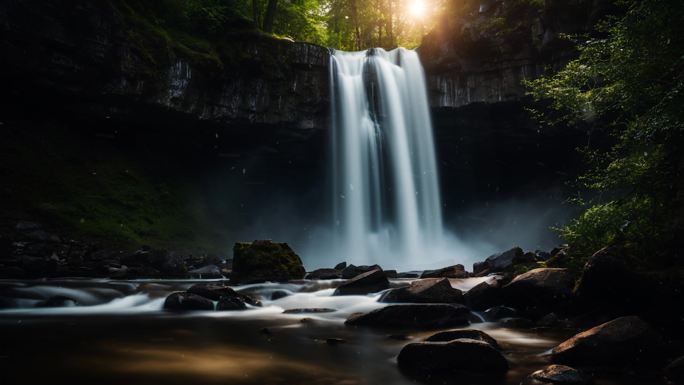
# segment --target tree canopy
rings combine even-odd
[[[656,262],[659,258],[679,258],[684,214],[683,180],[684,158],[681,153],[684,142],[684,7],[684,2],[653,0],[621,0],[624,13],[599,24],[594,35],[577,37],[581,55],[555,74],[528,83],[532,95],[538,100],[549,102],[549,110],[537,110],[549,124],[567,124],[588,126],[609,133],[614,140],[610,150],[584,148],[591,167],[578,181],[583,189],[577,200],[586,210],[569,225],[561,229],[561,233],[577,253],[585,256],[605,245],[617,243],[633,246],[635,253],[650,257],[644,261]]]

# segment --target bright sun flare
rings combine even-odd
[[[408,7],[409,14],[414,18],[421,19],[425,16],[427,9],[426,5],[424,0],[409,0]]]

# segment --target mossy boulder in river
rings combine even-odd
[[[236,243],[234,247],[233,266],[231,278],[232,282],[249,283],[269,281],[280,282],[296,279],[302,279],[305,274],[305,269],[299,256],[291,249],[287,243],[275,243],[269,240],[257,240],[250,243]]]

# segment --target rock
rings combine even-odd
[[[393,278],[398,278],[398,272],[395,270],[384,270],[385,274],[388,278],[395,279]]]
[[[489,344],[498,350],[501,349],[496,340],[484,332],[476,329],[460,329],[456,330],[446,331],[437,333],[429,337],[424,341],[429,342],[446,342],[458,339],[471,339],[481,341]]]
[[[519,329],[523,329],[530,328],[535,325],[532,321],[526,318],[516,317],[507,317],[499,320],[500,326],[508,328]]]
[[[221,297],[218,302],[216,308],[217,311],[224,311],[243,310],[247,308],[244,301],[237,297],[231,297],[225,296],[227,297]]]
[[[389,282],[383,271],[380,269],[376,269],[362,274],[344,283],[336,289],[333,295],[364,295],[370,293],[378,292],[389,288]]]
[[[421,278],[467,278],[468,274],[465,270],[463,265],[458,264],[456,265],[450,266],[435,270],[426,270],[421,274]]]
[[[475,262],[473,265],[473,274],[477,276],[485,276],[490,272],[487,263],[483,261],[479,262]]]
[[[305,270],[299,257],[286,243],[275,243],[269,240],[259,240],[249,243],[236,243],[234,247],[233,263],[232,268],[231,281],[235,282],[248,283],[271,281],[280,282],[297,279],[302,279],[305,274]]]
[[[296,314],[317,313],[328,313],[337,311],[336,309],[324,308],[298,308],[294,309],[288,309],[283,311],[283,314]]]
[[[541,250],[535,250],[535,254],[536,260],[541,261],[546,261],[551,258],[552,254],[550,252],[546,252]]]
[[[561,364],[598,366],[607,365],[614,365],[628,366],[634,364],[641,364],[659,360],[662,354],[663,340],[661,336],[645,322],[636,316],[627,316],[618,318],[577,334],[552,349],[551,356],[552,362]]]
[[[262,305],[260,301],[248,295],[238,292],[227,286],[219,284],[196,284],[188,289],[188,293],[190,293],[198,295],[214,301],[218,301],[224,298],[236,298],[245,303],[255,306],[260,306]]]
[[[313,271],[307,274],[305,278],[313,280],[317,279],[319,280],[340,279],[342,276],[341,270],[325,268],[321,268]]]
[[[483,374],[505,373],[508,369],[508,362],[499,351],[486,342],[470,339],[458,339],[448,342],[427,342],[411,343],[402,348],[397,358],[399,368],[409,375],[424,379],[428,379],[434,376],[449,375],[461,372],[467,372]]]
[[[417,278],[421,275],[420,274],[413,272],[400,272],[399,274],[398,272],[396,278]]]
[[[204,310],[214,310],[214,305],[212,301],[206,298],[196,294],[184,292],[176,292],[169,295],[164,302],[164,309],[174,311]]]
[[[342,278],[347,279],[351,279],[361,274],[377,269],[382,270],[382,269],[379,265],[375,265],[367,266],[368,265],[356,266],[351,264],[342,270]]]
[[[327,338],[326,341],[327,344],[333,346],[347,342],[343,339],[339,338]]]
[[[517,311],[513,308],[499,305],[501,306],[492,307],[484,311],[485,317],[489,320],[498,320],[502,318],[515,317],[519,315]]]
[[[37,307],[71,307],[79,305],[77,301],[71,298],[64,296],[53,296],[46,300],[40,302],[35,305]]]
[[[499,305],[503,303],[502,292],[501,288],[496,284],[491,284],[487,282],[483,282],[473,287],[464,294],[465,303],[472,309],[477,310],[484,310],[493,306]]]
[[[469,309],[465,306],[454,304],[416,304],[414,305],[393,305],[382,308],[366,313],[357,313],[353,314],[346,320],[345,324],[352,325],[379,327],[414,328],[421,329],[432,329],[455,326],[464,325],[468,323],[467,318],[469,314]]]
[[[581,372],[573,368],[562,365],[550,365],[542,369],[534,372],[523,380],[522,385],[534,385],[557,384],[568,384],[583,385],[590,384],[591,380]]]
[[[561,302],[571,297],[574,284],[574,278],[570,271],[566,269],[554,268],[537,268],[517,276],[508,284],[503,287],[503,296],[505,303],[514,307],[540,316],[549,312],[547,310],[560,306]]]
[[[346,262],[342,262],[335,265],[334,269],[337,270],[342,270],[346,268],[347,267],[347,263]]]
[[[221,269],[217,266],[213,265],[210,265],[189,271],[188,273],[192,278],[207,279],[218,278],[222,278]]]
[[[283,290],[275,290],[271,295],[271,300],[277,300],[281,298],[288,297],[286,296],[292,295],[288,292]]]
[[[674,360],[668,365],[666,367],[664,371],[665,376],[670,383],[675,384],[680,384],[684,383],[684,355]]]
[[[476,274],[482,272],[485,268],[490,272],[502,272],[512,267],[515,263],[524,262],[525,260],[525,255],[523,251],[520,247],[515,247],[511,249],[497,254],[490,255],[483,263],[474,264],[473,271]]]
[[[423,279],[412,282],[410,286],[390,290],[382,295],[379,302],[396,303],[463,303],[463,296],[460,290],[452,287],[449,280],[445,278],[440,279],[432,278],[430,279]]]

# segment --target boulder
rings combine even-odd
[[[458,339],[471,339],[481,341],[489,344],[500,351],[500,347],[496,340],[483,331],[472,329],[459,329],[457,330],[453,330],[436,333],[425,340],[427,342],[446,342]]]
[[[347,267],[347,263],[345,262],[340,262],[342,263],[338,263],[334,268],[336,270],[342,270],[346,268]]]
[[[238,292],[227,286],[219,284],[196,284],[188,289],[188,293],[190,293],[198,295],[214,301],[218,301],[224,298],[236,298],[242,302],[255,306],[261,306],[261,302],[258,300],[248,295]]]
[[[435,270],[426,270],[421,274],[421,278],[467,278],[468,274],[465,270],[463,265],[458,264],[456,265],[450,266]]]
[[[467,372],[481,374],[500,374],[508,371],[508,362],[501,353],[486,342],[470,339],[457,339],[447,342],[427,342],[411,343],[402,348],[397,358],[399,368],[408,375],[424,379],[428,379],[436,376],[449,375]]]
[[[498,320],[504,318],[512,317],[516,317],[520,314],[516,310],[510,307],[503,306],[499,305],[500,306],[491,307],[484,311],[484,316],[489,320]]]
[[[434,329],[468,324],[469,309],[465,306],[454,304],[415,304],[411,305],[393,305],[382,308],[366,313],[357,313],[353,314],[346,320],[345,324],[350,325],[355,325],[377,327],[411,328],[418,329]]]
[[[237,297],[221,297],[217,304],[216,309],[218,311],[225,311],[244,310],[247,308],[244,301]]]
[[[382,295],[380,302],[395,303],[463,303],[463,296],[461,291],[451,286],[449,279],[445,278],[439,279],[433,278],[431,279],[423,279],[412,282],[410,286],[406,287],[398,288],[388,291]]]
[[[391,279],[398,278],[398,272],[395,270],[384,270],[385,274],[388,278],[393,278]]]
[[[564,384],[585,385],[591,383],[591,379],[581,372],[573,368],[562,365],[549,365],[549,366],[534,372],[523,380],[522,385],[535,385],[558,384]]]
[[[202,310],[214,310],[214,305],[212,301],[206,298],[196,294],[184,292],[176,292],[169,295],[164,302],[164,310],[179,311]]]
[[[525,254],[520,247],[515,247],[511,249],[497,254],[490,255],[484,262],[474,264],[473,271],[475,274],[479,274],[486,269],[489,272],[502,272],[512,267],[515,263],[528,262],[525,258]]]
[[[664,371],[665,372],[665,376],[668,381],[673,384],[680,384],[684,383],[684,355],[674,360],[669,364],[666,367]]]
[[[259,240],[249,243],[236,243],[234,247],[233,263],[232,267],[231,282],[249,283],[269,281],[280,282],[297,279],[302,279],[305,274],[305,270],[299,257],[286,243],[275,243],[269,240]]]
[[[477,310],[484,310],[493,306],[499,305],[503,303],[502,292],[501,288],[495,283],[483,282],[473,287],[464,294],[465,303],[472,309]]]
[[[643,320],[634,316],[628,316],[615,319],[575,335],[552,349],[551,356],[552,362],[561,364],[599,366],[608,365],[614,365],[627,366],[635,364],[641,364],[656,361],[662,356],[663,340],[661,336]]]
[[[368,265],[356,266],[351,264],[342,270],[342,279],[351,279],[361,274],[372,271],[377,269],[382,270],[382,269],[378,264],[369,266]]]
[[[337,287],[333,295],[364,295],[370,293],[378,292],[389,288],[389,281],[381,269],[377,269],[361,274]]]
[[[571,298],[574,284],[574,276],[568,269],[554,268],[537,268],[517,276],[508,284],[502,288],[504,301],[507,304],[530,313],[541,315],[548,313],[548,310],[558,306],[561,302]]]
[[[313,271],[307,274],[305,278],[312,280],[321,280],[340,279],[342,276],[341,271],[336,269],[322,268]]]

